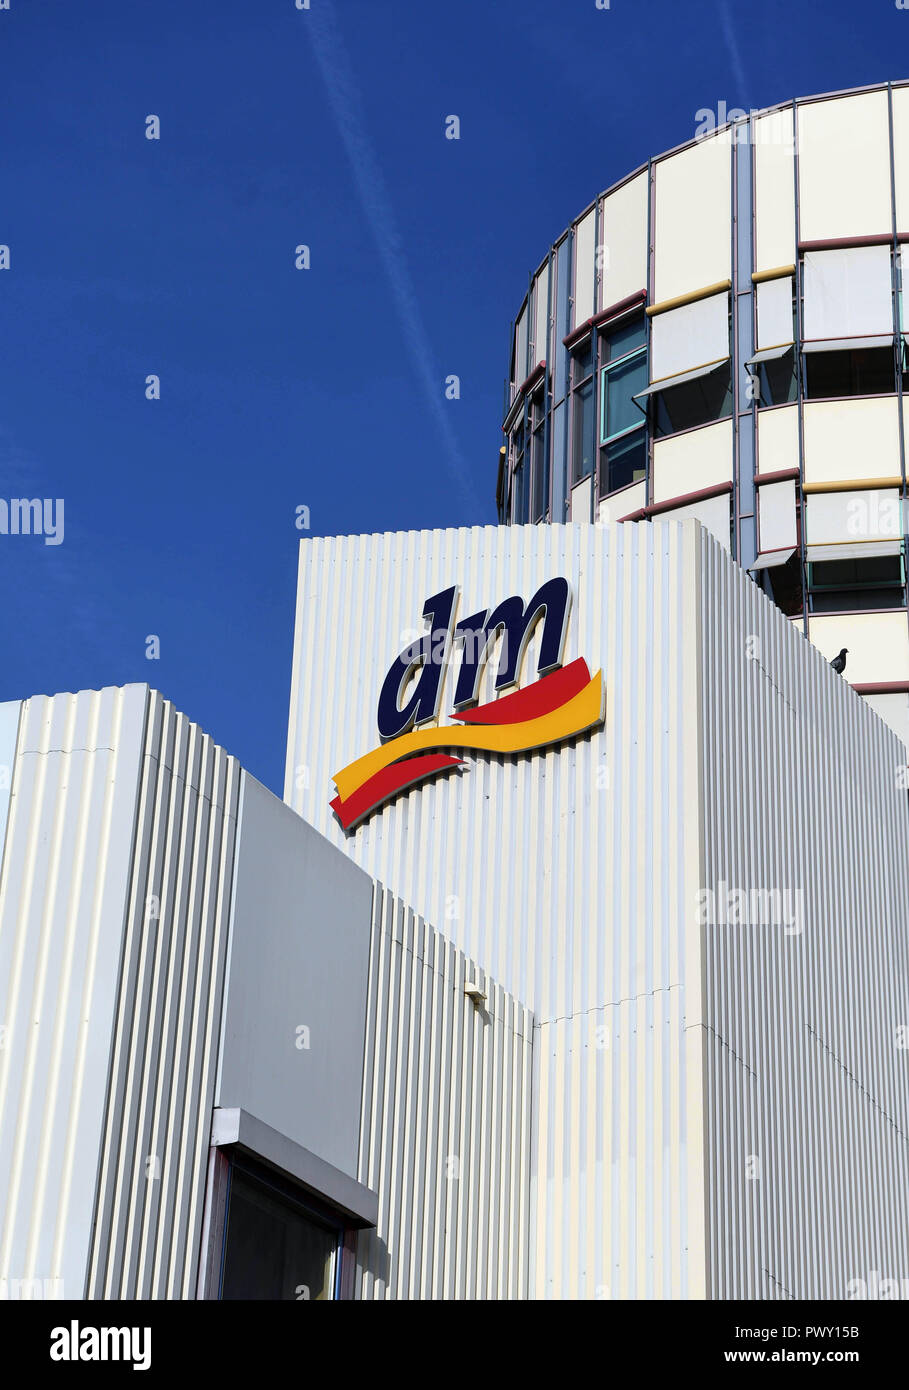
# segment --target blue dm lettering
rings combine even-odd
[[[407,647],[395,660],[384,681],[378,702],[378,727],[382,740],[392,739],[437,717],[440,702],[444,665],[450,640],[456,600],[458,591],[456,585],[425,601],[422,617],[431,622],[431,629],[423,638]],[[402,709],[399,704],[400,694],[416,668],[422,668],[411,696]]]
[[[438,717],[445,669],[452,640],[464,645],[453,706],[458,711],[476,703],[483,666],[500,630],[504,637],[495,684],[497,692],[516,685],[527,646],[539,622],[543,622],[537,675],[542,676],[561,665],[568,623],[571,594],[567,579],[559,577],[545,581],[526,605],[518,595],[504,599],[494,610],[484,609],[454,625],[458,591],[455,585],[425,601],[422,617],[430,622],[430,630],[418,641],[408,646],[394,661],[382,685],[378,707],[378,730],[384,742]],[[417,669],[420,673],[405,705],[400,706],[401,693]]]

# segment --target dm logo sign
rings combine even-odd
[[[592,677],[583,658],[561,667],[572,593],[565,578],[553,578],[542,585],[526,606],[519,597],[509,597],[492,610],[483,610],[455,623],[458,588],[452,587],[425,601],[423,616],[429,623],[428,633],[397,656],[383,683],[378,704],[378,728],[381,744],[333,776],[338,795],[331,803],[344,829],[351,829],[389,799],[423,779],[465,766],[465,759],[439,750],[469,750],[513,754],[558,743],[601,724],[606,712],[602,671]],[[450,711],[459,725],[439,727],[446,673],[458,648],[461,652]],[[516,690],[528,643],[542,623],[536,682]],[[502,637],[495,681],[496,698],[485,704],[477,703],[482,674],[490,653]]]

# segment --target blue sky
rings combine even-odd
[[[491,523],[509,324],[545,248],[595,194],[651,155],[692,137],[699,108],[764,106],[787,98],[907,76],[909,13],[884,0],[867,5],[614,0],[606,12],[589,0],[436,0],[313,0],[307,12],[290,0],[14,1],[0,16],[0,243],[10,246],[10,270],[0,272],[3,348],[0,376],[0,497],[64,498],[64,544],[0,534],[0,699],[148,680],[280,793],[290,684],[299,506],[309,507],[311,535]],[[444,139],[446,115],[460,116],[461,141]],[[310,245],[311,269],[295,270],[294,247]],[[460,376],[461,400],[445,401],[444,378]],[[147,375],[160,376],[161,400],[145,399]],[[147,115],[160,117],[161,140],[145,139]],[[148,635],[160,638],[160,660],[146,659]],[[332,681],[327,665],[309,678]]]

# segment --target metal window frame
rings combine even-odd
[[[796,349],[796,344],[793,342],[758,351],[744,363],[745,369],[757,385],[755,404],[758,410],[771,409],[798,404],[802,388],[801,373],[801,352]],[[782,401],[764,400],[762,371],[772,361],[779,361],[790,352],[793,359],[791,381],[795,393],[793,397]]]
[[[568,409],[567,434],[567,451],[566,494],[569,499],[573,489],[590,477],[594,476],[596,469],[596,461],[592,457],[590,470],[575,478],[574,471],[574,456],[576,429],[575,415],[577,403],[576,399],[581,389],[591,383],[592,391],[593,411],[597,410],[596,385],[597,361],[597,342],[593,328],[591,331],[569,350],[568,389],[567,396]],[[574,381],[574,370],[579,351],[583,347],[590,347],[591,367],[589,373],[578,380]],[[594,431],[596,431],[596,418],[594,414]]]
[[[331,1292],[329,1301],[341,1301],[344,1296],[344,1267],[349,1227],[342,1213],[312,1195],[293,1181],[242,1151],[229,1151],[225,1156],[228,1166],[226,1187],[224,1197],[220,1258],[218,1263],[216,1300],[222,1301],[224,1274],[230,1225],[230,1208],[235,1172],[274,1193],[292,1211],[296,1211],[333,1233],[334,1239],[328,1283]]]
[[[546,494],[546,449],[547,427],[546,392],[543,382],[530,396],[528,404],[529,424],[529,450],[525,443],[525,461],[529,468],[529,501],[528,518],[529,524],[538,524],[545,519],[549,509],[549,500]],[[541,510],[537,515],[536,498],[538,489],[537,478],[538,471],[540,475],[540,494]]]
[[[808,587],[812,592],[825,593],[859,590],[869,590],[887,588],[906,588],[906,545],[901,541],[899,550],[894,556],[899,559],[900,573],[899,579],[885,580],[873,580],[820,584],[816,582],[814,574],[815,566],[819,563],[843,563],[845,558],[840,556],[828,561],[805,560],[808,576]],[[866,555],[854,556],[853,563],[868,559],[885,558]]]
[[[606,429],[607,417],[607,402],[606,391],[608,375],[614,370],[637,360],[642,361],[646,367],[647,351],[646,342],[639,347],[612,361],[608,361],[600,367],[599,417],[600,423],[598,442],[600,447],[613,442],[626,434],[646,428],[646,417],[614,434],[609,434]],[[631,400],[636,403],[634,395]]]

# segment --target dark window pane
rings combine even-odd
[[[527,469],[523,461],[515,471],[514,480],[514,507],[513,522],[524,525],[528,519],[528,488]]]
[[[639,317],[603,335],[607,361],[612,361],[645,345],[646,335],[643,318]]]
[[[221,1295],[224,1300],[299,1300],[306,1289],[310,1300],[331,1299],[334,1259],[340,1241],[340,1230],[323,1222],[275,1188],[234,1166],[231,1173],[227,1215]]]
[[[760,404],[766,406],[794,402],[797,398],[797,384],[795,370],[795,355],[794,349],[784,353],[781,357],[759,364]]]
[[[546,474],[544,455],[544,430],[542,426],[534,431],[532,439],[533,487],[533,502],[531,520],[535,522],[539,521],[543,518],[548,501],[548,481]]]
[[[602,437],[604,442],[622,432],[643,423],[644,419],[642,412],[632,397],[646,388],[648,375],[646,356],[642,355],[603,372],[604,390]]]
[[[683,384],[658,393],[656,397],[656,436],[659,437],[712,422],[730,415],[732,407],[731,379],[729,366],[727,362],[721,368]]]
[[[512,435],[512,469],[511,478],[512,522],[518,522],[522,520],[521,511],[521,488],[523,480],[524,440],[523,423],[515,428]]]
[[[803,595],[801,558],[797,550],[785,564],[770,567],[764,571],[769,583],[772,596],[776,604],[786,616],[795,616],[802,613],[804,604]]]
[[[600,467],[599,490],[602,496],[646,477],[647,458],[646,433],[643,429],[627,435],[612,444],[603,447],[600,452]]]
[[[593,344],[592,335],[589,335],[583,344],[576,349],[572,355],[572,385],[578,384],[591,374],[593,367]]]
[[[862,395],[887,394],[895,391],[894,355],[891,347],[804,353],[806,398],[826,398]]]
[[[859,587],[850,589],[812,590],[812,606],[815,613],[862,611],[899,608],[903,606],[902,588],[873,588]]]
[[[866,557],[815,562],[809,566],[811,588],[850,588],[865,584],[870,586],[883,585],[901,586],[902,582],[901,559],[898,555]]]
[[[592,379],[574,392],[572,400],[572,461],[571,480],[574,485],[591,473],[593,465],[593,425],[594,389]]]

